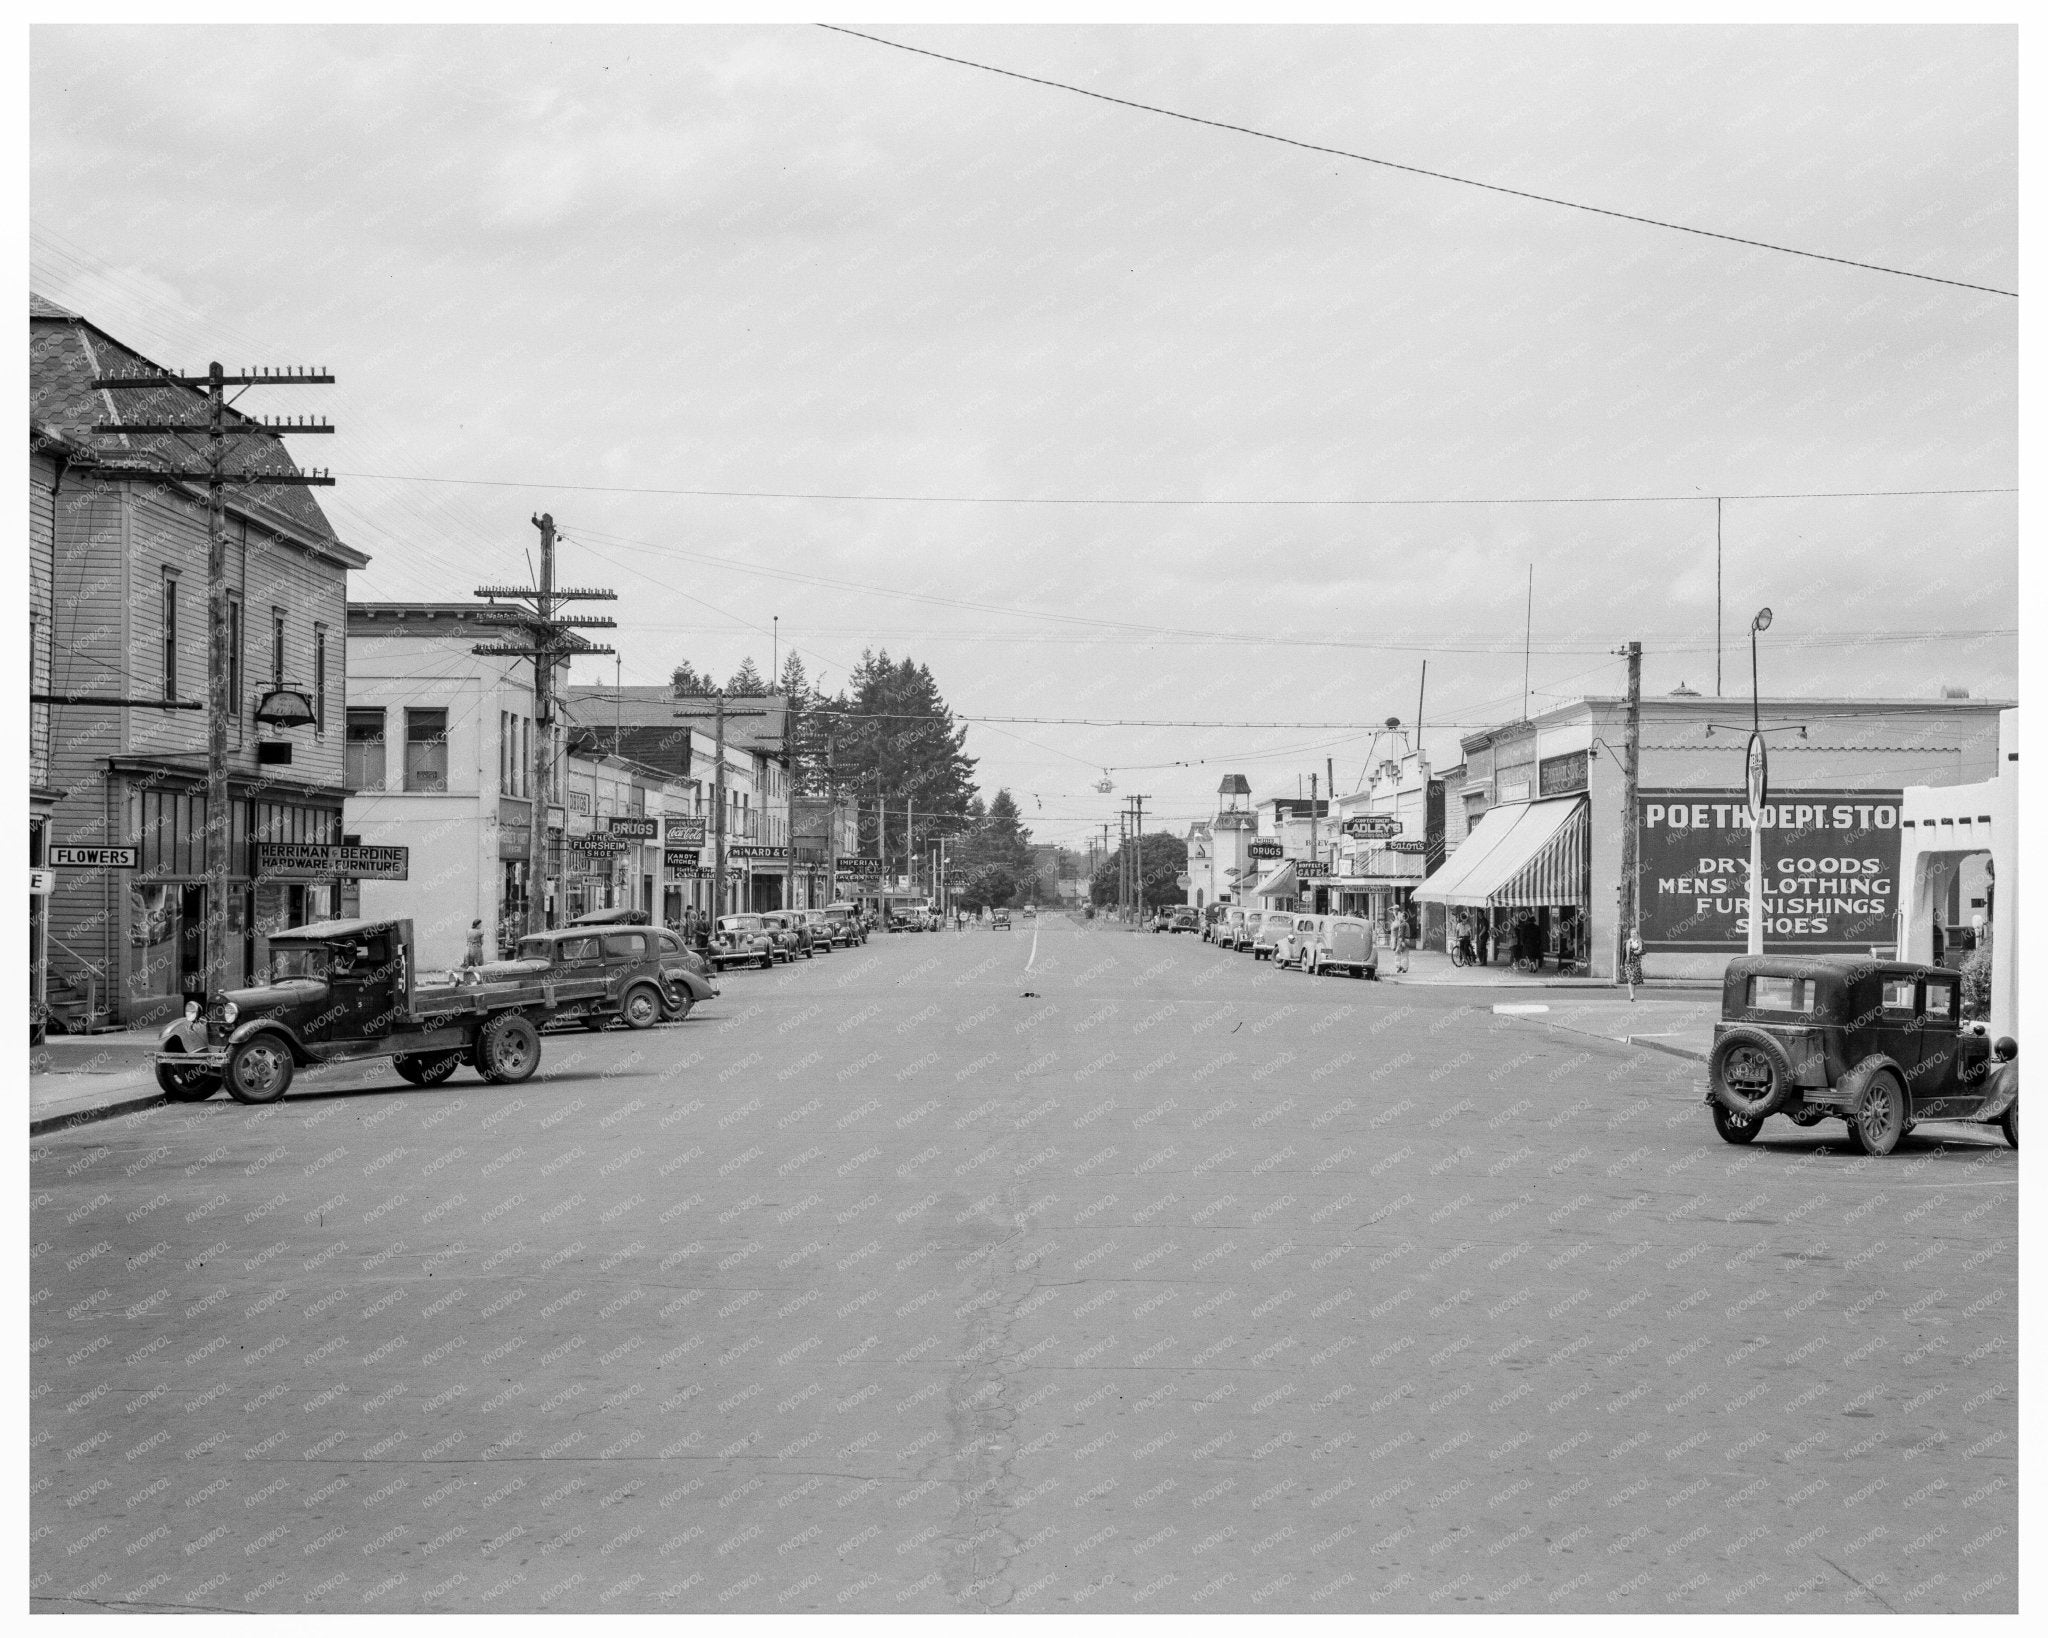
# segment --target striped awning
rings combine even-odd
[[[1500,806],[1488,811],[1442,868],[1414,893],[1418,901],[1479,908],[1587,905],[1589,818],[1585,796],[1576,796]]]

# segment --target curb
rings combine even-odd
[[[35,1137],[142,1111],[166,1104],[170,1100],[159,1090],[104,1104],[30,1120],[29,1135]]]
[[[1621,1037],[1607,1035],[1527,1015],[1508,1014],[1504,1016],[1535,1025],[1551,1032],[1564,1034],[1621,1050],[1648,1050],[1704,1065],[1708,1060],[1707,1055],[1691,1049],[1636,1035]]]

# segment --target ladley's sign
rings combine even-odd
[[[1871,946],[1895,942],[1898,901],[1900,791],[1779,791],[1763,810],[1765,948],[1775,951],[1867,954]],[[1642,939],[1648,951],[1742,951],[1748,931],[1749,818],[1746,803],[1739,792],[1644,791],[1641,796]]]

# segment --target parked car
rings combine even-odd
[[[1199,932],[1201,925],[1198,912],[1191,906],[1183,905],[1172,908],[1168,930],[1174,933]]]
[[[1250,942],[1251,952],[1255,960],[1272,958],[1277,950],[1279,940],[1292,930],[1295,918],[1291,913],[1273,911],[1260,914]]]
[[[826,906],[822,913],[833,925],[835,941],[846,946],[866,943],[867,930],[860,906],[849,901],[839,901]]]
[[[1005,908],[995,908],[991,914],[991,930],[998,929],[1007,930],[1011,928],[1011,919],[1009,910]]]
[[[1152,913],[1146,924],[1149,931],[1156,934],[1165,933],[1172,929],[1172,906],[1161,906]]]
[[[800,956],[807,959],[815,957],[815,937],[812,929],[799,913],[786,910],[762,913],[761,920],[776,941],[780,950],[787,952],[782,959],[793,961]]]
[[[1232,907],[1219,925],[1215,941],[1223,947],[1234,951],[1244,948],[1247,937],[1247,913],[1240,907]]]
[[[1329,915],[1317,919],[1316,928],[1308,943],[1303,964],[1304,970],[1316,974],[1344,971],[1360,979],[1377,979],[1377,948],[1373,927],[1368,920],[1357,916]]]
[[[1293,916],[1291,928],[1277,933],[1272,959],[1276,967],[1294,966],[1303,971],[1307,970],[1307,954],[1319,933],[1323,917],[1307,914]]]
[[[602,976],[611,1005],[585,1013],[580,1020],[589,1028],[601,1030],[617,1018],[633,1029],[642,1029],[675,1014],[684,996],[670,983],[661,945],[652,927],[618,922],[567,926],[521,937],[510,960],[485,964],[480,970],[486,984],[546,970],[563,977]]]
[[[774,939],[758,914],[742,913],[720,918],[712,936],[708,959],[719,969],[730,965],[757,965],[763,968],[771,968],[776,958]]]
[[[1851,1147],[1874,1157],[1890,1154],[1917,1122],[1934,1119],[1999,1125],[2009,1146],[2018,1148],[2017,1042],[2009,1036],[1992,1042],[1984,1025],[1961,1020],[1961,975],[1952,969],[1852,957],[1738,957],[1725,968],[1721,1014],[1708,1060],[1708,1102],[1717,1134],[1732,1145],[1752,1142],[1765,1119],[1780,1112],[1804,1128],[1834,1116],[1845,1120]]]
[[[1207,906],[1201,913],[1200,926],[1200,934],[1203,942],[1218,942],[1230,907],[1220,904]]]

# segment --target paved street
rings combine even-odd
[[[2016,1606],[2016,1157],[1992,1132],[1924,1127],[1879,1161],[1778,1121],[1747,1151],[1714,1137],[1694,1062],[1556,1033],[1491,1011],[1500,992],[1305,978],[1198,944],[1052,919],[1008,932],[895,936],[772,973],[736,973],[693,1019],[645,1033],[550,1035],[541,1078],[408,1090],[387,1069],[302,1078],[280,1106],[166,1106],[32,1145],[33,1583],[37,1607],[271,1610],[2013,1610]]]

